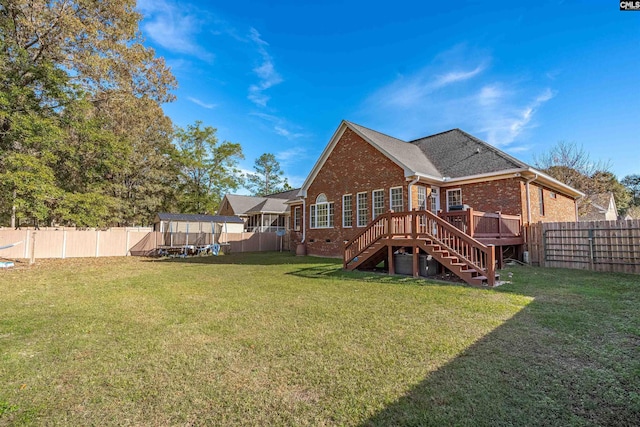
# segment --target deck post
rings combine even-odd
[[[393,246],[389,244],[388,247],[388,274],[390,275],[394,275],[395,273],[393,255]]]
[[[414,245],[413,248],[413,277],[419,277],[419,250],[418,246]]]
[[[489,253],[489,258],[487,261],[487,281],[488,285],[493,287],[495,284],[495,277],[496,273],[495,260],[496,262],[495,253],[495,245],[488,245]]]
[[[470,207],[467,211],[468,218],[467,223],[467,230],[462,230],[464,231],[471,237],[473,237],[475,228],[474,220],[475,222],[474,212],[473,208]]]
[[[415,208],[411,211],[412,215],[412,238],[415,239],[417,238],[418,225],[418,221],[417,208]]]
[[[497,211],[496,213],[498,214],[498,238],[501,238],[502,236],[502,216],[501,211]]]

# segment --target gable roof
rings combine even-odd
[[[403,169],[406,177],[421,177],[438,185],[451,181],[461,182],[467,180],[487,179],[509,174],[531,178],[573,197],[585,196],[581,192],[561,182],[469,134],[459,129],[455,129],[407,142],[350,122],[343,120],[311,171],[300,190],[299,196],[306,196],[306,192],[347,128],[353,131]]]
[[[161,221],[172,221],[195,222],[237,223],[243,223],[242,219],[236,216],[208,215],[196,214],[172,213],[160,212],[156,214],[157,219]]]
[[[590,196],[586,201],[584,212],[580,215],[579,219],[582,221],[592,221],[610,219],[612,218],[606,218],[608,215],[617,217],[617,208],[615,202],[614,194],[611,192],[606,193],[601,193]]]
[[[236,215],[246,215],[250,213],[274,213],[283,214],[288,212],[288,207],[287,202],[295,198],[300,189],[295,189],[263,196],[254,196],[227,194],[225,197]]]

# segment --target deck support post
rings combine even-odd
[[[390,275],[394,275],[395,273],[394,263],[393,256],[393,248],[392,244],[387,246],[388,250],[388,264],[387,262],[388,268],[388,274]]]
[[[488,285],[492,287],[495,285],[496,266],[495,259],[495,245],[488,245],[489,252],[489,256],[487,262],[487,271],[486,276]]]
[[[418,246],[414,245],[413,248],[413,277],[419,277],[419,250]]]

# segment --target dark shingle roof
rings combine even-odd
[[[432,162],[443,177],[456,178],[513,169],[528,168],[526,164],[514,158],[492,146],[459,129],[454,129],[448,131],[418,139],[410,142],[421,150]]]
[[[169,221],[200,222],[213,222],[220,223],[224,222],[231,223],[243,223],[242,219],[236,216],[209,215],[197,214],[169,213],[161,212],[156,214],[159,220],[164,221],[171,220]]]
[[[270,194],[263,197],[270,198],[274,198],[290,200],[297,198],[298,193],[300,190],[300,188],[296,188],[298,189],[294,189],[281,192],[277,193]]]

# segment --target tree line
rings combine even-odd
[[[583,192],[585,196],[579,201],[579,213],[585,213],[589,208],[590,203],[594,201],[597,196],[604,193],[613,193],[619,217],[623,217],[628,214],[633,218],[640,218],[640,174],[629,174],[619,181],[611,171],[611,163],[600,160],[593,160],[583,147],[574,142],[560,141],[548,151],[534,158],[535,166],[548,174],[552,177]]]
[[[145,46],[138,27],[142,16],[135,10],[136,0],[112,0],[105,2],[70,0],[0,0],[0,224],[18,225],[22,222],[84,226],[148,224],[157,211],[178,211],[190,213],[213,213],[224,193],[238,189],[245,182],[238,168],[238,162],[243,156],[241,144],[217,140],[216,129],[198,122],[183,129],[175,127],[160,106],[173,100],[176,80],[162,58],[156,56],[153,50]],[[275,161],[276,177],[279,172],[279,165]],[[266,188],[277,190],[277,183]]]

